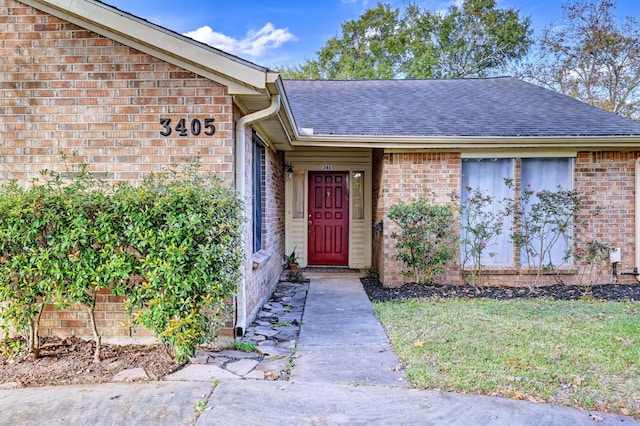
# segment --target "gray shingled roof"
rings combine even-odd
[[[541,87],[510,77],[480,79],[325,81],[285,80],[284,85],[298,128],[313,128],[314,135],[362,135],[508,137],[521,136],[599,136],[640,135],[640,122],[627,119]]]

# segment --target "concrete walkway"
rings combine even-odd
[[[0,390],[0,425],[277,425],[595,425],[640,425],[630,417],[606,414],[500,398],[464,395],[409,389],[402,371],[397,368],[398,362],[362,288],[356,274],[307,274],[311,278],[291,381],[270,381],[243,379],[221,379],[214,390],[209,376],[186,378],[182,381],[165,381],[129,384],[106,384]],[[196,407],[205,407],[201,415],[196,414]]]
[[[406,379],[403,372],[397,368],[399,361],[390,346],[386,334],[373,312],[371,305],[356,274],[306,274],[311,279],[297,349],[296,363],[290,382],[270,382],[222,381],[215,390],[206,410],[198,420],[198,425],[232,424],[237,425],[461,425],[594,425],[640,425],[629,417],[581,411],[574,409],[501,398],[463,395],[433,391],[419,391],[406,388]]]
[[[372,306],[360,283],[358,275],[339,273],[335,274],[310,275],[312,282],[308,292],[300,335],[298,340],[296,365],[292,373],[292,380],[296,382],[308,382],[359,385],[381,385],[402,386],[406,385],[406,378],[401,369],[401,365],[390,344],[386,333],[374,314]]]

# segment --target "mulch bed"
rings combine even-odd
[[[611,301],[640,301],[640,284],[611,284],[588,286],[565,285],[561,284],[539,287],[531,290],[526,287],[484,287],[478,288],[468,285],[446,285],[409,283],[399,287],[389,288],[383,287],[379,280],[372,278],[360,278],[365,290],[371,301],[382,302],[410,298],[450,298],[454,297],[469,298],[489,298],[505,300],[519,298],[536,298],[545,297],[560,300],[575,300],[588,298]]]

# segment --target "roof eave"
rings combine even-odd
[[[227,86],[230,94],[251,95],[266,93],[266,69],[260,67],[207,46],[151,23],[127,14],[105,4],[86,0],[20,0],[21,2],[70,22],[170,63]]]
[[[494,137],[466,136],[410,136],[354,135],[303,135],[297,132],[296,138],[293,142],[293,146],[320,147],[349,147],[372,148],[401,149],[465,150],[485,150],[545,148],[561,149],[572,148],[608,150],[615,149],[640,149],[640,135],[580,136],[514,136]]]

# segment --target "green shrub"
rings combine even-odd
[[[492,247],[498,245],[497,239],[502,233],[508,213],[503,209],[494,208],[494,203],[505,203],[509,205],[509,200],[497,200],[488,194],[480,188],[476,188],[466,185],[463,192],[465,196],[460,204],[461,226],[461,243],[462,275],[466,281],[474,285],[482,285],[483,262],[487,257],[494,257],[497,253],[490,251]],[[469,263],[471,267],[471,272],[467,273],[466,268]]]
[[[58,233],[52,236],[52,246],[60,250],[58,258],[63,259],[60,266],[64,276],[63,289],[66,302],[82,305],[87,311],[96,344],[94,360],[99,361],[101,357],[101,336],[96,325],[95,310],[97,296],[100,290],[109,289],[112,294],[124,295],[125,286],[132,272],[134,259],[126,249],[126,241],[120,232],[119,217],[111,202],[112,188],[89,173],[83,163],[70,183],[61,187],[58,200],[60,204],[57,216],[61,222]]]
[[[456,250],[457,240],[454,236],[455,219],[453,207],[446,205],[438,205],[433,202],[433,196],[426,198],[415,198],[408,205],[401,201],[390,208],[388,217],[400,227],[400,232],[394,232],[391,236],[397,240],[396,246],[397,252],[393,257],[403,262],[408,269],[402,273],[418,282],[431,282],[439,274],[443,272],[444,265],[450,261]]]
[[[49,243],[50,237],[55,231],[55,210],[50,207],[55,196],[47,185],[38,185],[27,191],[13,182],[2,187],[0,194],[0,300],[3,304],[0,315],[3,327],[14,326],[17,332],[26,336],[29,351],[37,358],[39,351],[38,326],[45,303],[57,301],[62,274],[55,259],[55,252]]]
[[[135,321],[156,333],[157,337],[173,346],[179,359],[190,357],[217,324],[213,319],[225,314],[226,303],[234,294],[243,260],[241,231],[242,205],[240,198],[217,180],[198,177],[196,165],[183,174],[174,172],[151,176],[137,188],[125,183],[110,185],[95,178],[83,163],[69,180],[63,180],[59,174],[46,171],[27,190],[14,182],[2,187],[0,198],[0,319],[5,327],[14,326],[19,333],[28,332],[29,350],[37,357],[39,348],[38,325],[44,304],[53,304],[61,308],[73,303],[84,305],[87,310],[96,342],[95,361],[100,359],[101,340],[94,314],[97,294],[104,288],[124,297],[128,310],[135,313]]]
[[[126,301],[129,309],[136,312],[136,321],[145,326],[176,348],[179,359],[192,356],[196,347],[215,325],[210,317],[222,315],[226,307],[225,303],[235,292],[243,260],[241,227],[242,219],[242,204],[240,198],[231,190],[222,186],[218,181],[200,179],[194,172],[180,178],[174,174],[152,175],[139,187],[122,186],[115,195],[116,203],[120,206],[126,239],[137,258],[136,273],[141,279],[141,283],[128,292]]]
[[[588,219],[598,215],[601,208],[596,206],[590,209],[586,201],[586,194],[577,190],[565,190],[558,186],[555,191],[547,190],[535,191],[530,184],[521,189],[519,197],[511,202],[510,211],[514,219],[511,231],[511,237],[516,247],[520,249],[523,257],[522,263],[527,265],[530,270],[534,272],[530,287],[535,287],[543,274],[553,273],[558,281],[562,283],[562,279],[558,273],[558,267],[571,260],[575,253],[574,231],[580,227],[584,233],[588,227]],[[560,259],[554,250],[557,246],[562,251]],[[514,187],[512,180],[504,181],[510,188]]]
[[[123,294],[122,285],[131,274],[131,263],[115,226],[116,221],[111,208],[109,187],[86,171],[87,165],[80,164],[70,180],[65,180],[57,173],[44,170],[40,178],[32,182],[29,189],[23,189],[14,182],[4,187],[0,197],[0,249],[2,253],[0,297],[6,303],[1,315],[5,326],[13,325],[18,331],[28,330],[28,349],[37,358],[39,349],[38,328],[43,306],[47,303],[52,303],[59,307],[65,307],[73,302],[82,305],[87,309],[96,344],[94,357],[97,362],[101,354],[101,338],[97,329],[94,312],[98,290],[109,289],[115,293]]]

